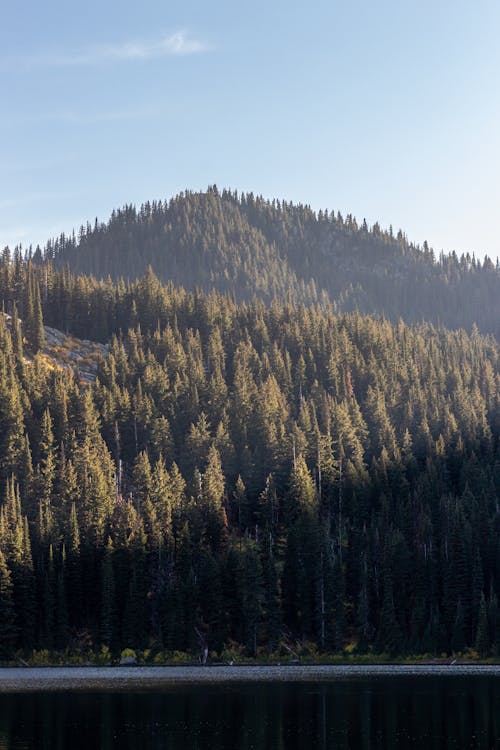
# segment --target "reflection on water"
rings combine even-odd
[[[189,687],[167,689],[160,692],[121,693],[26,694],[0,695],[0,750],[43,748],[49,750],[137,749],[198,750],[292,750],[296,748],[341,750],[404,748],[435,749],[500,748],[500,679],[493,677],[360,678],[329,683],[271,684]]]

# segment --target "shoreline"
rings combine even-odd
[[[358,678],[449,676],[477,676],[500,677],[500,665],[474,665],[454,664],[426,665],[324,665],[310,666],[291,665],[261,666],[249,665],[227,666],[122,666],[96,667],[92,666],[46,667],[10,667],[0,668],[0,694],[19,692],[80,691],[110,690],[120,692],[134,690],[148,690],[181,686],[295,682],[324,682]]]

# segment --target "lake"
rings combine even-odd
[[[500,748],[500,677],[494,674],[379,674],[357,672],[353,677],[345,673],[329,681],[243,682],[167,685],[128,690],[13,692],[0,694],[0,750],[22,750],[37,748],[52,750],[107,749],[230,750],[358,749],[416,748],[428,750],[437,749]]]

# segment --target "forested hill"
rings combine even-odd
[[[500,653],[500,347],[495,337],[377,319],[354,313],[337,315],[331,306],[267,305],[260,300],[238,304],[228,297],[162,286],[151,272],[134,284],[113,284],[16,260],[0,262],[0,301],[12,317],[0,316],[0,659],[29,658],[33,649],[86,658],[127,648],[144,649],[161,659],[178,651],[195,653],[201,645],[225,659],[270,654],[281,660],[292,649],[297,652],[450,653]],[[94,381],[80,381],[69,367],[54,368],[44,355],[47,344],[45,322],[88,339],[100,331],[111,342]]]
[[[337,312],[379,313],[395,321],[400,317],[409,322],[425,320],[452,328],[464,327],[469,330],[475,322],[481,331],[500,335],[500,270],[488,259],[482,262],[468,255],[459,258],[454,254],[436,257],[426,244],[421,248],[409,243],[401,232],[383,231],[378,224],[368,227],[364,221],[360,226],[350,214],[345,217],[328,211],[316,213],[306,206],[276,201],[269,202],[252,194],[240,195],[212,187],[206,193],[185,192],[169,201],[148,203],[137,210],[131,205],[114,212],[108,223],[83,226],[77,236],[63,236],[47,245],[44,255],[58,267],[68,264],[73,271],[106,278],[133,280],[141,276],[149,264],[162,281],[170,280],[189,289],[215,290],[234,294],[237,300],[249,300],[255,295],[267,302],[274,298],[307,303],[330,300]]]

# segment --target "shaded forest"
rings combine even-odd
[[[71,270],[104,279],[108,277],[133,281],[144,274],[150,265],[163,283],[170,281],[189,290],[200,289],[208,293],[212,289],[232,295],[239,301],[250,300],[255,296],[269,303],[276,297],[283,302],[331,304],[337,313],[358,311],[364,314],[382,314],[395,322],[401,317],[406,322],[428,322],[453,328],[462,327],[470,331],[474,322],[482,332],[500,335],[500,269],[487,258],[482,261],[468,254],[459,257],[454,253],[437,257],[425,242],[421,248],[410,242],[402,231],[384,230],[377,224],[371,227],[349,215],[327,210],[316,213],[308,206],[264,199],[253,195],[220,191],[214,185],[205,192],[185,192],[168,201],[147,203],[137,209],[130,205],[114,212],[107,224],[97,222],[81,227],[77,235],[61,236],[33,255],[38,263],[45,257],[60,269],[68,265]]]
[[[0,267],[0,298],[9,317],[0,315],[0,656],[5,659],[32,649],[65,650],[144,648],[196,652],[202,642],[213,653],[235,643],[249,655],[276,652],[282,644],[309,643],[322,652],[460,653],[472,648],[484,657],[500,649],[500,407],[499,344],[494,337],[422,323],[412,325],[356,312],[339,313],[337,303],[305,304],[194,291],[161,282],[151,269],[133,283],[75,275],[54,259],[26,261],[5,251]],[[38,354],[43,344],[45,323],[80,337],[110,342],[94,383],[80,382],[77,371],[52,365]],[[446,274],[442,263],[425,263],[416,250],[407,250],[430,283]],[[457,285],[467,279],[497,279],[496,270],[471,266],[458,275]],[[205,200],[219,206],[223,200],[243,214],[241,201],[211,193]],[[91,262],[92,231],[82,240],[81,262]],[[111,243],[115,221],[123,230],[127,223],[117,216],[108,229],[96,228]],[[388,252],[401,252],[403,240],[379,239]],[[255,211],[280,216],[289,210],[256,205]],[[148,220],[135,214],[131,226],[142,232]]]

